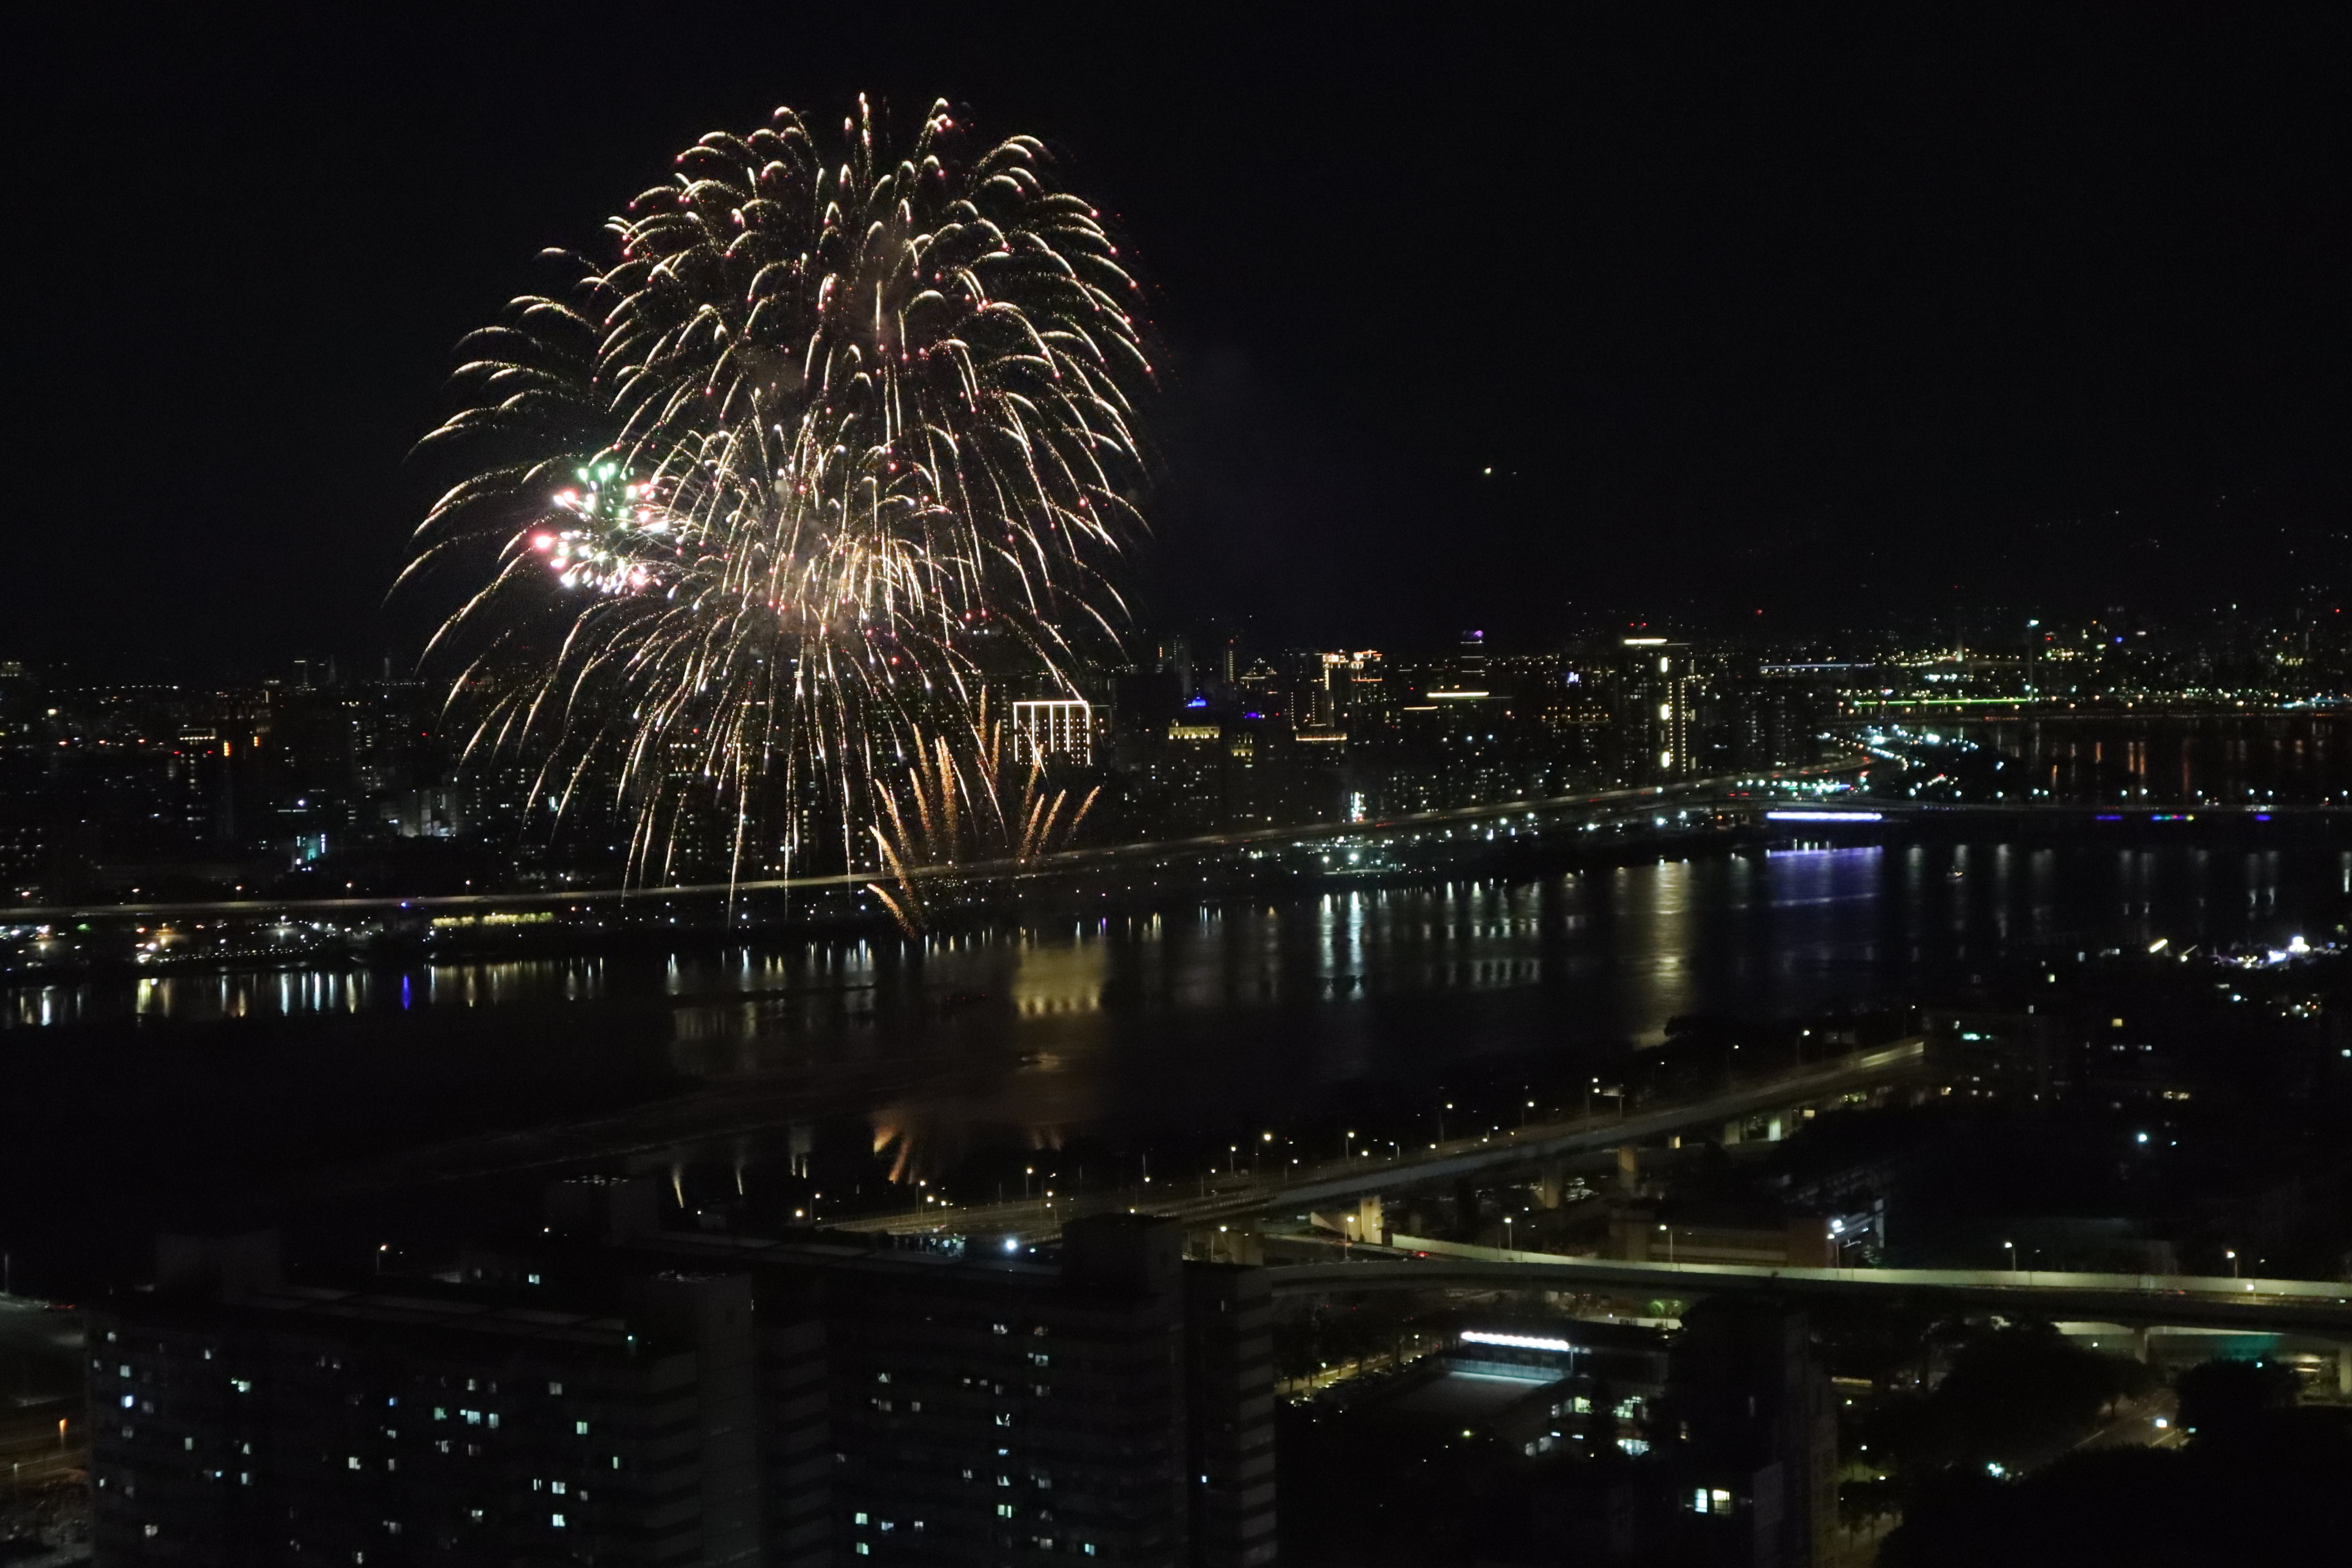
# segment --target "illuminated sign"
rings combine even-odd
[[[1571,1352],[1574,1348],[1569,1341],[1558,1339],[1481,1331],[1465,1331],[1459,1336],[1461,1342],[1517,1349],[1564,1352]]]

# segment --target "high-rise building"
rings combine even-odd
[[[1455,665],[1456,685],[1462,689],[1484,690],[1487,689],[1487,662],[1484,630],[1469,630],[1462,633]]]
[[[1680,1438],[1666,1458],[1675,1510],[1667,1532],[1675,1562],[1750,1568],[1806,1568],[1830,1561],[1834,1541],[1838,1462],[1836,1399],[1811,1344],[1809,1320],[1803,1310],[1777,1302],[1720,1298],[1701,1303],[1685,1316],[1685,1334],[1674,1348],[1664,1403]]]
[[[770,1333],[768,1444],[773,1562],[812,1565],[860,1559],[975,1565],[1076,1561],[1255,1567],[1275,1558],[1270,1298],[1262,1272],[1183,1262],[1181,1229],[1170,1222],[1111,1214],[1072,1224],[1057,1267],[1011,1258],[966,1262],[935,1253],[809,1249],[761,1267],[760,1310]]]
[[[1685,777],[1693,771],[1692,711],[1697,693],[1696,673],[1689,647],[1663,637],[1633,637],[1622,639],[1618,724],[1623,750],[1622,763],[1629,777],[1637,782],[1655,782]]]
[[[223,1565],[448,1563],[759,1563],[761,1548],[753,1414],[755,1342],[748,1278],[670,1272],[633,1280],[622,1312],[441,1290],[333,1290],[286,1286],[276,1279],[272,1242],[247,1237],[237,1246],[167,1246],[160,1289],[93,1310],[88,1330],[96,1559],[105,1564],[163,1563]]]
[[[1185,1262],[1176,1223],[1119,1214],[1073,1221],[1050,1262],[999,1237],[961,1256],[934,1249],[661,1233],[648,1183],[590,1180],[552,1188],[543,1234],[466,1248],[454,1274],[353,1290],[289,1286],[278,1278],[272,1237],[164,1246],[156,1290],[119,1297],[89,1314],[96,1538],[101,1563],[302,1563],[1024,1564],[1082,1561],[1164,1568],[1264,1568],[1276,1559],[1270,1293],[1262,1269]]]
[[[1092,704],[1081,699],[1036,700],[1013,702],[1013,729],[1024,755],[1067,761],[1082,767],[1091,765],[1093,758],[1094,722]]]

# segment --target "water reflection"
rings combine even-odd
[[[2144,801],[2158,805],[2259,801],[2314,803],[2352,800],[2352,745],[2347,744],[2346,717],[2326,712],[2254,717],[2192,716],[2116,719],[2102,716],[1938,721],[1936,727],[1969,737],[2021,761],[2032,784],[2060,799]]]
[[[971,1034],[1021,1040],[1093,1019],[1244,1016],[1276,1008],[1324,1017],[1308,1034],[1366,1032],[1339,1021],[1370,1005],[1465,1002],[1476,1013],[1483,997],[1540,999],[1548,1030],[1578,1038],[1653,1038],[1675,1015],[1699,1010],[1787,1011],[1921,983],[1954,967],[2053,943],[2096,945],[2166,933],[2183,942],[2284,939],[2288,925],[2332,930],[2352,892],[2352,856],[2329,850],[2023,846],[1995,842],[1805,848],[1633,865],[1527,881],[1347,891],[1286,904],[1206,909],[1055,928],[977,931],[920,942],[812,942],[639,961],[593,957],[427,965],[404,970],[289,968],[103,977],[0,989],[0,1025],[37,1026],[128,1019],[158,1025],[272,1016],[402,1013],[629,1000],[667,1007],[677,1064],[697,1072],[755,1072],[806,1061],[813,1045],[835,1052],[861,1034],[949,1042]]]

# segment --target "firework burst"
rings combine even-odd
[[[680,156],[675,181],[641,194],[610,226],[603,259],[562,257],[578,274],[571,289],[520,299],[461,347],[463,408],[427,440],[461,447],[472,471],[433,508],[411,568],[496,557],[435,641],[461,660],[452,696],[472,720],[467,754],[523,757],[538,771],[532,799],[606,795],[632,826],[631,875],[669,880],[681,857],[723,857],[732,874],[799,866],[814,841],[837,844],[845,865],[874,864],[868,829],[901,780],[940,766],[938,736],[986,738],[980,693],[999,679],[1066,689],[1090,649],[1114,643],[1125,616],[1112,580],[1124,544],[1140,529],[1135,399],[1150,376],[1136,322],[1139,291],[1090,205],[1056,187],[1042,143],[1022,136],[970,150],[942,102],[897,148],[864,100],[828,147],[789,109],[751,134],[711,133]]]

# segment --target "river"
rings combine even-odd
[[[806,1170],[818,1142],[859,1183],[847,1150],[903,1179],[959,1180],[1074,1160],[1198,1163],[1203,1148],[1267,1131],[1318,1140],[1359,1113],[1381,1138],[1402,1136],[1451,1100],[1489,1116],[1524,1084],[1555,1098],[1661,1037],[1677,1016],[1784,1016],[1932,998],[2018,959],[2169,939],[2175,948],[2335,936],[2352,920],[2352,851],[2308,838],[2277,849],[2204,842],[2012,842],[1990,839],[1775,847],[1574,870],[1530,879],[1364,889],[1286,902],[1188,908],[1091,924],[977,931],[916,943],[856,942],[371,970],[267,971],[103,976],[0,990],[0,1058],[10,1064],[5,1187],[19,1208],[64,1161],[119,1199],[82,1213],[97,1224],[154,1188],[263,1190],[350,1153],[593,1114],[716,1085],[786,1086],[791,1112],[767,1135],[677,1152],[670,1163]]]

